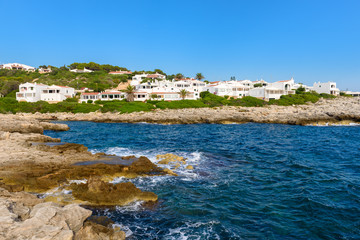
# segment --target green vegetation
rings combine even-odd
[[[206,92],[200,93],[201,98],[197,100],[163,101],[157,101],[137,102],[124,100],[102,101],[95,101],[94,105],[90,99],[87,103],[78,103],[76,98],[70,98],[65,101],[55,104],[50,104],[44,101],[34,102],[36,103],[18,102],[13,96],[15,92],[11,92],[8,96],[0,99],[0,113],[13,113],[20,112],[33,113],[37,112],[44,113],[66,112],[77,113],[87,113],[96,111],[107,112],[129,113],[143,111],[150,111],[156,109],[172,109],[197,108],[227,106],[260,107],[268,105],[274,105],[287,106],[303,104],[310,102],[315,103],[321,98],[334,98],[336,97],[328,94],[318,94],[314,92],[308,92],[299,94],[283,95],[280,99],[267,102],[263,100],[248,96],[236,99],[232,98],[229,99]]]

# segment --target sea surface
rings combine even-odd
[[[143,177],[132,180],[140,189],[155,192],[160,198],[156,204],[148,205],[137,202],[125,207],[95,209],[95,214],[108,216],[124,229],[129,239],[360,239],[360,126],[332,126],[322,127],[267,124],[243,124],[223,125],[213,124],[171,125],[79,122],[62,122],[71,126],[68,132],[58,132],[46,131],[47,135],[61,138],[63,142],[71,142],[83,144],[93,152],[104,152],[121,156],[128,155],[145,156],[156,163],[156,154],[172,153],[186,157],[188,163],[194,166],[195,170],[187,170],[184,165],[176,171],[180,176]],[[129,179],[119,178],[113,182],[129,181]]]

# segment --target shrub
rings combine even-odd
[[[77,104],[78,100],[78,99],[74,97],[72,98],[68,98],[63,101],[66,102],[76,102]]]
[[[230,100],[230,105],[235,106],[253,107],[258,107],[263,106],[268,103],[264,102],[266,101],[253,97],[249,96],[245,96],[245,97],[237,99]]]
[[[178,101],[173,101],[169,102],[165,101],[161,101],[154,104],[157,108],[164,109],[169,108],[167,109],[172,109],[191,108],[199,108],[208,107],[208,105],[204,104],[202,101],[198,100],[182,100]]]
[[[93,102],[93,100],[88,100],[87,103],[92,104]]]

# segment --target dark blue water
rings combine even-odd
[[[158,203],[148,207],[135,202],[131,206],[97,210],[97,214],[107,215],[127,230],[128,239],[360,239],[360,127],[310,127],[264,124],[222,125],[167,125],[77,122],[65,122],[72,128],[66,132],[46,132],[53,137],[59,137],[64,141],[84,144],[95,152],[101,151],[119,155],[145,155],[154,161],[157,154],[174,153],[188,158],[188,163],[194,166],[195,170],[187,170],[182,166],[178,171],[179,177],[166,176],[131,180],[141,189],[155,192],[159,197]],[[120,177],[116,182],[128,181]]]

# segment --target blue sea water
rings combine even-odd
[[[121,156],[127,155],[146,156],[155,162],[157,154],[172,153],[186,157],[189,164],[194,166],[195,170],[188,170],[182,167],[177,170],[178,176],[145,177],[130,180],[143,190],[156,192],[160,200],[154,205],[146,205],[135,203],[129,206],[95,210],[95,214],[108,216],[126,230],[128,239],[360,239],[360,126],[327,127],[297,126],[252,123],[237,125],[200,124],[190,125],[169,125],[79,122],[64,122],[71,127],[68,132],[58,132],[46,131],[47,135],[60,138],[65,142],[82,143],[94,152],[104,152]],[[128,179],[120,178],[114,182],[128,181]]]

